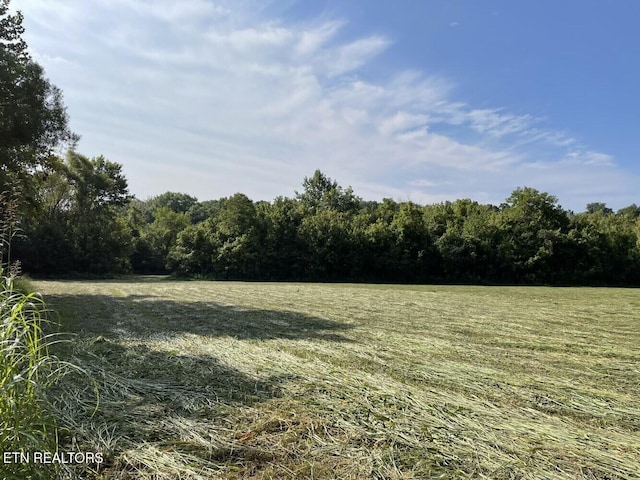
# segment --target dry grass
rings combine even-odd
[[[631,289],[395,286],[180,282],[144,277],[122,281],[82,282],[38,282],[37,286],[61,316],[64,329],[78,333],[73,349],[61,344],[59,355],[90,368],[101,392],[98,410],[94,416],[93,388],[83,377],[60,393],[59,409],[73,421],[70,431],[78,445],[103,452],[107,460],[100,471],[84,475],[118,479],[295,478],[388,479],[430,478],[615,479],[640,478],[640,291]]]

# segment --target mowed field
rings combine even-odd
[[[367,479],[450,478],[595,479],[640,478],[640,289],[362,285],[172,281],[156,277],[138,277],[116,281],[37,281],[36,286],[60,316],[63,331],[76,333],[71,343],[57,345],[56,354],[89,370],[95,384],[85,375],[68,375],[57,395],[59,408],[69,419],[75,448],[102,452],[106,459],[97,477],[129,479],[220,478],[284,479],[313,478]],[[94,385],[100,393],[97,408]]]

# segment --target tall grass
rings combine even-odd
[[[41,295],[31,291],[30,284],[20,277],[20,264],[11,260],[11,241],[19,232],[17,217],[17,196],[0,195],[2,211],[0,222],[0,450],[0,479],[36,479],[59,478],[62,472],[59,466],[39,463],[19,461],[9,454],[10,461],[5,462],[4,453],[17,452],[31,455],[35,452],[55,453],[58,449],[58,430],[46,392],[63,376],[69,364],[60,361],[49,353],[49,348],[56,340],[56,335],[53,331],[56,324]]]
[[[46,391],[60,377],[61,371],[59,363],[55,358],[49,355],[48,347],[52,340],[51,334],[46,334],[44,330],[45,325],[51,323],[46,306],[42,298],[36,293],[23,293],[14,289],[12,276],[3,276],[0,280],[0,314],[3,322],[0,332],[0,452],[55,452],[57,448],[57,429],[54,421],[47,411]],[[31,463],[1,463],[0,470],[4,477],[25,478],[52,478],[55,473],[54,469]]]

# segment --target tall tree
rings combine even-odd
[[[186,213],[191,208],[198,203],[197,198],[184,193],[168,192],[164,193],[152,198],[148,201],[151,211],[153,211],[159,208],[165,207],[176,213]]]
[[[599,202],[593,202],[586,205],[586,212],[591,214],[597,212],[601,212],[606,215],[612,214],[613,210],[612,209],[607,207],[605,203]]]
[[[144,266],[134,265],[141,271],[145,273],[166,273],[167,266],[167,257],[172,247],[175,245],[178,234],[191,224],[188,215],[184,213],[177,212],[166,206],[155,209],[153,213],[154,221],[149,224],[144,236],[145,244],[148,248]]]
[[[556,197],[545,192],[540,192],[533,188],[526,187],[515,189],[503,206],[498,219],[501,236],[499,243],[499,252],[502,262],[501,270],[507,275],[502,280],[531,283],[553,281],[561,263],[566,259],[562,254],[566,241],[566,236],[569,219],[567,214],[559,205]]]
[[[475,282],[480,280],[489,281],[494,281],[496,271],[495,244],[497,240],[496,213],[491,206],[483,205],[468,199],[464,199],[429,208],[431,220],[439,217],[444,226],[444,231],[436,241],[443,263],[444,276],[452,281]],[[439,224],[435,229],[442,229]]]
[[[37,184],[39,210],[24,222],[26,237],[20,244],[21,256],[26,269],[35,273],[85,272],[100,273],[123,270],[127,267],[131,243],[131,230],[124,215],[124,206],[129,199],[127,181],[123,174],[121,165],[107,160],[102,156],[91,159],[70,150],[65,162],[58,160],[53,171],[34,175],[32,181]]]
[[[334,180],[327,176],[319,170],[315,170],[313,177],[305,177],[303,183],[304,191],[301,193],[296,192],[296,197],[302,204],[305,207],[313,213],[325,209],[330,209],[342,212],[355,212],[358,208],[361,201],[359,197],[355,196],[351,187],[344,189]]]
[[[304,253],[305,277],[316,280],[348,280],[352,253],[349,232],[349,218],[347,214],[330,209],[318,211],[315,215],[308,215],[303,219],[299,228],[299,235],[306,248]]]
[[[302,210],[299,202],[291,198],[277,197],[272,204],[261,204],[258,213],[261,217],[261,221],[265,228],[262,262],[264,266],[266,279],[273,280],[287,280],[304,278],[303,273],[307,267],[304,254],[303,242],[299,234],[299,229],[303,216]]]
[[[4,189],[9,185],[20,185],[27,199],[31,200],[34,190],[30,182],[30,176],[35,170],[50,167],[54,149],[69,142],[74,143],[78,137],[70,131],[61,91],[45,78],[43,68],[32,59],[28,52],[26,43],[23,38],[24,31],[22,14],[18,12],[14,14],[9,14],[9,0],[0,0],[0,189]]]
[[[223,207],[216,218],[216,238],[218,246],[215,262],[218,272],[224,279],[255,278],[259,276],[260,259],[262,248],[262,228],[259,224],[255,204],[244,194],[238,193],[228,198],[223,204]]]
[[[424,209],[411,202],[406,202],[401,205],[390,226],[396,240],[397,262],[399,268],[401,281],[414,282],[421,282],[438,273],[439,258],[433,241],[426,227]]]
[[[263,262],[264,233],[259,221],[255,204],[243,194],[239,193],[221,201],[221,208],[217,215],[195,225],[190,225],[178,234],[176,241],[167,259],[169,268],[184,274],[201,274],[223,279],[251,279],[260,278],[260,268]]]
[[[640,206],[637,206],[635,203],[633,204],[618,210],[615,215],[628,217],[630,219],[635,219],[640,217]]]

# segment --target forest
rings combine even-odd
[[[270,202],[254,201],[241,193],[220,199],[200,201],[187,193],[167,192],[143,201],[130,194],[122,165],[100,156],[91,158],[76,151],[78,136],[71,131],[61,91],[48,81],[41,66],[33,60],[23,39],[22,15],[8,13],[8,0],[0,1],[0,188],[3,193],[2,232],[12,239],[12,249],[3,248],[5,262],[19,259],[25,273],[47,276],[133,273],[162,274],[236,280],[352,282],[595,285],[640,285],[640,207],[634,204],[614,212],[603,203],[589,203],[584,212],[576,213],[563,209],[553,195],[527,187],[519,187],[500,205],[483,205],[468,198],[426,206],[386,199],[365,202],[350,188],[344,188],[320,170],[303,179],[302,188],[293,198],[279,197]]]
[[[614,212],[602,203],[590,203],[581,214],[562,209],[553,195],[530,188],[516,188],[501,206],[486,205],[467,199],[424,206],[385,198],[381,202],[361,200],[350,188],[344,188],[319,170],[305,179],[295,197],[255,202],[242,193],[216,200],[199,201],[186,193],[167,192],[143,201],[129,195],[122,166],[101,157],[90,159],[70,149],[65,159],[49,159],[48,168],[24,174],[25,188],[34,193],[28,198],[22,195],[18,233],[12,255],[21,261],[23,270],[34,275],[95,275],[121,273],[166,274],[233,280],[422,283],[633,285],[640,284],[640,206],[632,205]]]

